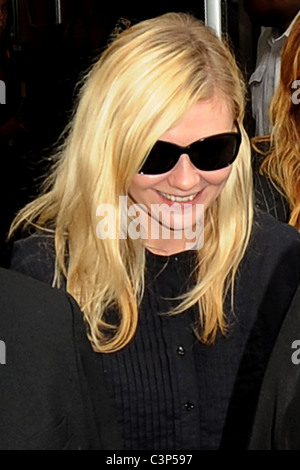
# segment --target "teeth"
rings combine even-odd
[[[193,201],[197,194],[192,195],[184,197],[177,196],[171,195],[165,194],[167,193],[160,192],[163,197],[173,202],[186,202]]]

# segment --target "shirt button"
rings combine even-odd
[[[195,407],[196,406],[192,403],[188,402],[186,403],[185,404],[185,409],[188,411],[190,411],[194,409]]]
[[[181,356],[184,356],[185,355],[185,351],[184,347],[180,345],[181,346],[178,346],[177,350],[177,354]]]

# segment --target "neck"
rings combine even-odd
[[[199,250],[202,246],[202,239],[199,237],[197,240],[195,236],[193,239],[189,239],[183,236],[179,239],[175,239],[174,232],[172,237],[168,239],[148,239],[144,240],[144,244],[147,250],[155,254],[163,256],[168,256],[179,253],[192,250]]]
[[[171,243],[171,240],[146,240],[145,242],[145,246],[147,250],[156,255],[165,256],[170,256],[174,254],[180,253],[188,250],[187,246],[186,245],[183,240],[173,240]]]

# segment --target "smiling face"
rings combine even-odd
[[[232,166],[215,171],[203,171],[196,168],[191,162],[187,154],[182,154],[173,168],[166,173],[158,175],[151,175],[135,174],[129,189],[129,194],[134,204],[141,204],[147,208],[148,217],[156,219],[156,223],[163,224],[166,220],[170,225],[170,229],[173,234],[173,238],[179,237],[178,233],[174,235],[177,230],[182,234],[182,226],[186,229],[195,230],[201,211],[196,210],[198,205],[203,205],[204,211],[212,205],[222,190],[232,171]],[[214,99],[199,102],[191,107],[174,126],[162,135],[160,140],[172,143],[184,147],[200,139],[217,134],[235,131],[233,116],[224,98],[215,95]],[[159,250],[164,251],[164,245],[167,252],[174,252],[184,249],[186,240],[183,236],[174,240],[161,240],[157,242],[152,241],[151,246],[160,246]],[[175,207],[174,211],[168,210],[171,206]],[[210,155],[202,155],[206,160]],[[152,207],[159,207],[159,212]],[[185,211],[189,216],[184,218]]]

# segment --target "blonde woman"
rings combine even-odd
[[[134,25],[119,35],[89,72],[82,86],[77,108],[42,194],[18,214],[10,231],[16,236],[20,229],[36,232],[15,243],[11,267],[70,292],[80,306],[95,359],[98,364],[97,374],[103,374],[116,412],[125,449],[217,449],[223,444],[244,447],[264,366],[278,329],[299,282],[300,268],[300,243],[297,231],[266,216],[253,216],[250,145],[243,126],[245,84],[230,49],[196,18],[185,14],[170,13]],[[242,411],[243,425],[236,422]]]
[[[298,16],[294,23],[282,53],[279,84],[271,102],[270,111],[270,118],[273,126],[271,135],[264,138],[253,138],[254,149],[259,153],[255,158],[255,185],[257,201],[260,207],[273,215],[280,220],[286,222],[300,230],[300,106],[300,49],[299,45],[300,37],[300,16]]]

